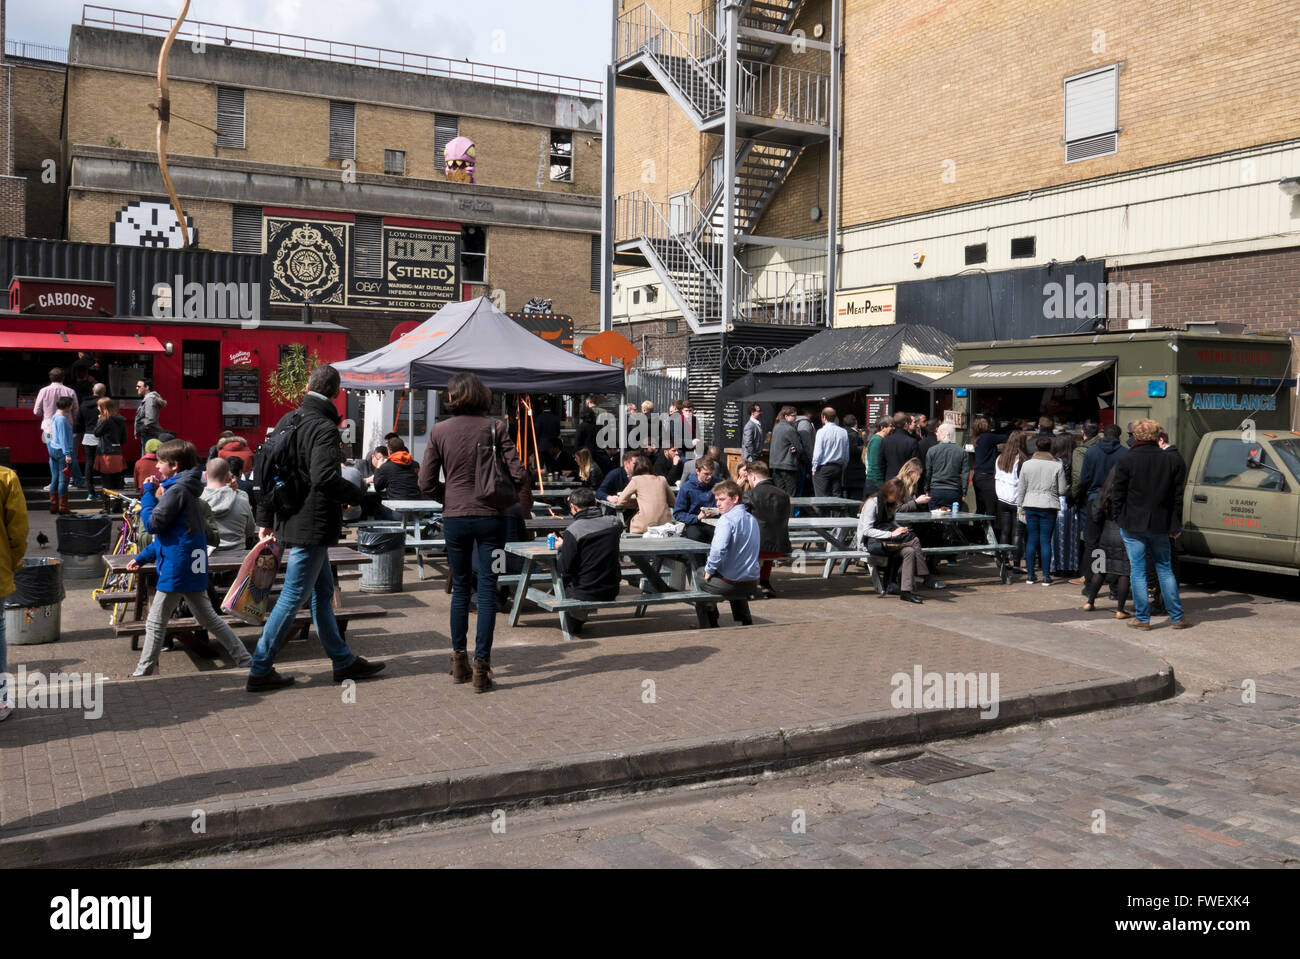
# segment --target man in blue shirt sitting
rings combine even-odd
[[[717,504],[719,519],[712,541],[712,546],[704,569],[697,577],[697,588],[729,599],[734,621],[742,625],[752,625],[748,602],[758,586],[759,572],[760,530],[757,522],[740,500],[741,490],[735,482],[729,480],[718,483],[713,489],[712,494]],[[718,626],[717,606],[709,606],[706,611],[712,626]]]
[[[603,481],[597,491],[596,498],[600,500],[607,500],[618,496],[628,484],[638,451],[633,449],[629,449],[624,451],[621,467],[612,470],[606,474]]]
[[[673,509],[673,519],[684,524],[683,536],[701,542],[710,542],[714,533],[714,528],[701,522],[708,514],[703,512],[715,508],[715,500],[713,495],[715,462],[707,457],[695,461],[695,475],[681,482]]]

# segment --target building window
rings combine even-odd
[[[632,304],[639,304],[640,300],[640,288],[632,290]]]
[[[965,265],[971,265],[985,263],[987,260],[987,243],[983,243],[965,246]]]
[[[357,215],[355,219],[353,240],[354,256],[354,272],[357,277],[373,279],[383,278],[382,218],[378,216]]]
[[[486,232],[482,227],[466,226],[462,229],[461,283],[486,283],[486,244],[487,240]]]
[[[1036,254],[1036,239],[1033,235],[1028,237],[1012,238],[1011,245],[1010,255],[1012,259],[1027,258],[1034,258]]]
[[[665,321],[664,333],[673,334],[678,332],[678,318],[671,318],[666,320]]]
[[[220,341],[202,341],[184,340],[182,344],[182,389],[219,389],[219,359]]]
[[[216,145],[241,149],[245,149],[245,93],[243,89],[223,87],[218,86],[217,91],[217,111],[216,126],[220,132],[216,140]]]
[[[235,205],[232,212],[232,251],[239,253],[263,253],[263,213],[260,207]]]
[[[350,102],[331,101],[329,123],[329,158],[355,160],[355,104]]]
[[[387,149],[384,151],[385,157],[384,164],[385,174],[392,175],[405,175],[405,151]]]
[[[445,169],[445,150],[448,143],[459,136],[459,118],[453,115],[435,114],[435,162],[439,170]]]
[[[1118,63],[1107,67],[1066,78],[1064,82],[1065,110],[1065,146],[1067,163],[1117,153],[1118,121]]]
[[[573,183],[573,135],[571,131],[557,130],[552,130],[550,137],[550,181]]]
[[[590,292],[600,292],[603,271],[602,266],[602,247],[600,235],[592,235],[590,251]]]

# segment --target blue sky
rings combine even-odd
[[[610,0],[491,0],[402,2],[398,0],[192,0],[188,18],[215,23],[388,48],[394,50],[465,59],[601,81],[609,52]],[[74,0],[11,0],[7,5],[7,34],[8,38],[67,48],[71,23],[81,23],[83,4]],[[182,6],[181,0],[119,0],[118,9],[174,16]],[[101,10],[92,16],[109,17]]]

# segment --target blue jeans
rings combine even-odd
[[[336,671],[347,669],[357,658],[342,638],[332,609],[332,600],[335,589],[332,570],[328,562],[328,546],[308,546],[289,548],[284,584],[257,644],[250,672],[252,676],[266,676],[272,671],[275,657],[287,638],[297,613],[308,600],[309,589],[312,618],[318,636]]]
[[[1044,581],[1050,580],[1052,552],[1052,538],[1057,518],[1058,510],[1045,508],[1025,507],[1027,532],[1026,555],[1027,577],[1034,578],[1036,560],[1041,560]]]
[[[1121,535],[1130,561],[1130,581],[1137,620],[1147,624],[1150,619],[1150,606],[1147,593],[1147,554],[1149,550],[1153,558],[1162,595],[1172,623],[1182,621],[1183,613],[1180,601],[1177,580],[1172,569],[1172,543],[1168,533],[1130,532],[1121,529]]]
[[[444,517],[443,528],[453,584],[450,627],[453,652],[466,652],[470,597],[475,573],[478,579],[475,659],[490,661],[495,625],[497,579],[500,567],[494,562],[506,543],[506,518],[501,516]]]
[[[50,495],[66,495],[68,491],[68,478],[63,474],[64,462],[64,456],[57,451],[53,446],[46,446],[49,454],[49,463],[51,476]]]

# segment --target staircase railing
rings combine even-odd
[[[824,126],[829,126],[830,77],[825,73],[782,65],[754,63],[740,77],[740,107],[743,112],[753,116]]]
[[[710,117],[718,113],[726,101],[725,89],[720,83],[714,67],[701,62],[694,44],[703,44],[707,39],[702,35],[688,43],[672,30],[648,4],[643,3],[619,16],[618,23],[617,49],[620,62],[643,53],[657,59],[681,92],[703,117]],[[690,65],[685,74],[670,69],[669,64],[674,61],[685,62]]]

